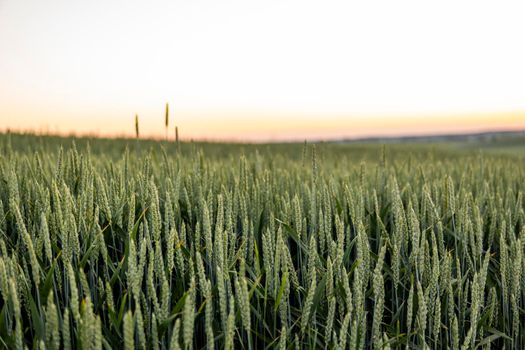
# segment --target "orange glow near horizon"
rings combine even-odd
[[[174,124],[178,125],[182,139],[261,141],[356,138],[374,136],[462,133],[496,130],[525,130],[525,46],[521,44],[525,26],[525,2],[513,0],[496,3],[448,0],[432,3],[416,0],[351,2],[344,0],[229,1],[198,0],[189,2],[166,0],[147,1],[97,0],[82,2],[63,0],[1,0],[0,8],[0,131],[11,130],[66,134],[134,137],[134,114],[139,114],[141,136],[164,138],[164,103],[170,103],[170,138],[174,137]]]
[[[352,139],[367,137],[380,137],[471,133],[491,131],[525,131],[525,112],[463,114],[404,116],[321,116],[278,113],[242,112],[200,112],[172,113],[170,120],[169,138],[174,140],[174,128],[177,124],[181,140],[240,141],[264,142],[269,141],[301,141],[307,139],[323,140]],[[134,116],[118,117],[105,116],[102,112],[102,116],[92,117],[85,115],[74,118],[45,118],[40,122],[19,116],[17,120],[26,120],[27,124],[19,122],[5,125],[2,131],[7,130],[48,134],[107,137],[135,137]],[[165,135],[164,119],[159,112],[154,124],[150,113],[145,119],[139,116],[141,137],[164,139]],[[50,120],[55,123],[47,124]]]

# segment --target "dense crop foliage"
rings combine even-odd
[[[522,158],[420,146],[279,145],[270,146],[148,143],[131,141],[75,140],[6,135],[0,137],[0,346],[10,348],[91,348],[208,349],[322,348],[351,349],[403,348],[464,349],[499,347],[522,349],[525,345],[524,313],[525,265],[524,162]]]

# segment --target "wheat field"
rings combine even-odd
[[[0,135],[0,347],[12,349],[250,349],[521,349],[525,347],[525,258],[525,206],[523,202],[525,160],[517,154],[494,154],[449,145],[301,144],[275,145],[238,145],[121,140],[73,139],[7,134]]]

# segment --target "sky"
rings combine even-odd
[[[170,138],[177,124],[182,139],[238,140],[245,141],[323,139],[388,135],[450,133],[492,130],[525,130],[525,48],[523,44],[525,1],[416,1],[248,0],[135,1],[125,0],[0,0],[0,129],[27,130],[39,132],[93,134],[107,136],[134,136],[134,114],[139,116],[141,136],[164,137],[164,105],[170,103]]]

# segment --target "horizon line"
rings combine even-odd
[[[200,137],[180,138],[179,141],[183,143],[190,143],[194,142],[201,143],[234,144],[292,144],[306,142],[316,143],[329,142],[376,142],[398,140],[400,141],[405,140],[429,139],[443,137],[480,136],[494,134],[525,134],[525,128],[514,129],[508,128],[482,128],[477,130],[467,131],[458,131],[427,133],[429,132],[413,133],[387,134],[378,133],[361,136],[331,137],[321,138],[306,138],[302,139],[296,138],[263,139],[253,140],[233,138],[212,138]],[[113,140],[146,141],[166,142],[173,143],[177,141],[173,138],[166,138],[160,135],[147,135],[137,138],[125,133],[111,135],[92,132],[38,132],[37,130],[25,129],[16,129],[8,128],[0,128],[0,135],[9,135],[41,137],[54,137],[59,138]]]
[[[159,111],[157,124],[157,113],[139,114],[141,138],[162,140],[166,138],[166,130],[169,139],[175,139],[175,127],[177,125],[180,139],[211,142],[264,143],[293,142],[308,140],[317,140],[336,141],[345,139],[354,140],[376,137],[401,137],[405,136],[461,134],[499,130],[516,130],[525,129],[525,110],[514,110],[500,111],[439,113],[372,115],[356,115],[346,118],[330,114],[314,117],[315,113],[308,115],[269,113],[262,111],[251,113],[217,111],[208,113],[195,111],[191,113],[176,109],[175,113],[170,113],[171,124],[167,130],[164,126],[164,111]],[[22,133],[45,134],[68,136],[106,138],[135,138],[134,117],[127,118],[121,113],[106,116],[103,120],[101,116],[89,119],[80,115],[57,118],[41,116],[36,118],[14,119],[7,120],[0,126],[0,130],[10,130]]]

